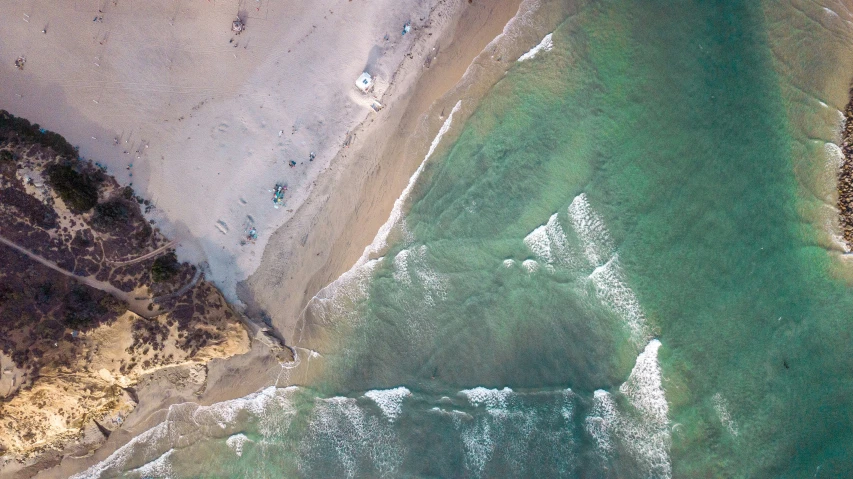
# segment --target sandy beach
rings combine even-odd
[[[351,1],[291,2],[198,0],[150,2],[69,0],[58,4],[0,1],[12,20],[0,27],[1,103],[11,112],[60,133],[80,148],[81,155],[99,162],[155,205],[149,216],[169,236],[179,242],[179,258],[204,264],[207,276],[254,319],[266,315],[288,344],[300,352],[297,365],[280,365],[264,343],[256,341],[248,354],[210,363],[205,392],[175,389],[163,374],[150,377],[140,388],[140,405],[103,447],[84,459],[65,458],[60,466],[42,471],[39,477],[66,477],[99,462],[135,436],[165,419],[170,405],[186,402],[209,404],[250,394],[265,386],[304,383],[311,374],[308,350],[322,350],[322,335],[311,335],[311,320],[301,313],[313,296],[352,267],[369,247],[454,104],[462,103],[454,122],[459,126],[475,109],[478,100],[516,60],[554,28],[548,9],[563,9],[557,2],[483,1]],[[274,209],[271,190],[278,183],[287,184],[284,207]],[[366,70],[376,82],[367,94],[357,90],[354,80]],[[230,28],[234,19],[243,19],[246,29],[237,36]],[[17,56],[27,58],[23,70],[14,69]],[[245,241],[252,227],[258,232],[256,241]],[[377,113],[371,106],[374,100],[383,106]]]

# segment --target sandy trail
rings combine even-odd
[[[12,248],[45,266],[77,281],[91,287],[107,293],[126,303],[131,311],[142,317],[147,318],[155,317],[158,313],[153,313],[147,309],[152,300],[146,299],[139,299],[130,294],[120,290],[112,285],[108,283],[100,281],[92,277],[79,276],[58,266],[57,264],[1,236],[0,237],[0,243]]]
[[[173,240],[167,244],[153,251],[135,258],[129,260],[121,261],[109,261],[112,265],[117,266],[124,266],[133,264],[158,256],[169,249],[174,247],[180,242],[177,240]]]

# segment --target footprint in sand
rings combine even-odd
[[[229,229],[226,223],[222,220],[218,220],[215,225],[223,234],[227,234],[229,230]]]
[[[218,125],[217,130],[221,133],[225,133],[228,131],[229,127],[229,125],[228,124],[223,122]]]

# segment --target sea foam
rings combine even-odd
[[[568,209],[568,214],[574,229],[582,243],[585,256],[592,267],[600,266],[612,256],[615,250],[612,240],[603,219],[591,206],[585,193],[582,193],[574,198]]]
[[[513,394],[513,390],[507,387],[500,389],[489,389],[482,387],[475,387],[477,388],[462,390],[459,394],[465,397],[472,405],[479,406],[483,405],[490,409],[502,409],[506,408],[509,397]]]
[[[105,475],[114,476],[128,470],[135,458],[147,459],[152,468],[166,463],[168,456],[160,463],[156,462],[176,447],[184,448],[205,437],[223,437],[231,426],[240,414],[250,414],[259,418],[259,431],[263,434],[272,434],[289,423],[290,416],[296,412],[289,404],[289,397],[297,391],[298,387],[279,388],[269,387],[241,398],[217,403],[210,406],[202,406],[192,403],[183,403],[170,406],[167,415],[166,420],[137,436],[102,461],[72,477],[76,479],[94,479]]]
[[[358,261],[357,264],[362,264],[368,261],[371,255],[380,253],[387,245],[387,240],[390,233],[394,226],[398,224],[403,218],[403,209],[407,200],[425,167],[427,162],[438,146],[443,136],[449,131],[454,114],[458,112],[462,103],[460,99],[455,105],[437,133],[430,146],[427,153],[419,166],[410,178],[408,183],[401,194],[395,202],[389,217],[383,225],[379,229],[372,243],[366,247]]]
[[[728,431],[733,436],[738,436],[738,426],[732,418],[729,410],[728,403],[720,393],[716,393],[712,398],[713,406],[721,423]]]
[[[639,345],[646,341],[648,335],[645,325],[645,317],[641,306],[633,290],[629,287],[619,264],[618,255],[614,255],[607,263],[595,269],[589,278],[595,287],[596,293],[602,302],[615,312],[624,322],[629,331],[632,341]]]
[[[549,219],[547,223],[538,227],[526,236],[523,241],[526,246],[536,255],[539,260],[549,265],[561,264],[567,265],[572,263],[571,253],[568,245],[568,241],[564,231],[558,220],[558,216],[555,212]]]
[[[540,42],[540,43],[524,54],[519,57],[518,62],[522,62],[533,58],[541,51],[548,51],[552,50],[553,46],[552,33],[548,33]]]
[[[671,441],[668,416],[668,407],[662,385],[660,368],[657,357],[661,343],[657,340],[651,340],[638,357],[635,365],[627,380],[620,387],[618,392],[627,398],[634,410],[620,411],[610,392],[599,390],[595,391],[593,405],[584,425],[586,430],[594,440],[601,458],[605,463],[612,458],[615,440],[622,445],[621,450],[627,452],[641,470],[641,477],[668,478],[672,476],[671,463],[669,456]]]
[[[411,391],[403,386],[385,390],[372,390],[365,393],[365,396],[374,401],[388,419],[393,422],[399,416],[402,411],[402,403],[405,398],[411,396]]]
[[[300,443],[299,466],[304,475],[317,477],[328,475],[328,471],[318,471],[312,470],[317,465],[328,465],[329,461],[334,459],[340,468],[334,475],[340,477],[394,476],[403,459],[403,449],[389,423],[367,413],[360,408],[356,399],[343,397],[315,400],[315,407],[305,435]],[[369,465],[373,470],[364,470],[365,465]]]
[[[229,437],[226,441],[226,445],[233,450],[238,457],[241,457],[243,452],[243,447],[246,442],[251,442],[248,437],[241,433],[239,433]]]

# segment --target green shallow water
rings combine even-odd
[[[853,477],[853,365],[850,336],[853,293],[841,279],[814,212],[819,210],[824,140],[831,139],[837,113],[818,102],[832,75],[832,48],[848,44],[843,23],[831,23],[819,6],[746,2],[607,2],[585,5],[553,33],[554,48],[514,67],[492,90],[465,124],[451,123],[458,134],[429,161],[410,198],[409,209],[383,258],[362,267],[326,301],[313,306],[332,336],[322,376],[307,388],[275,389],[213,408],[175,410],[170,421],[133,446],[126,458],[103,464],[105,477],[142,465],[127,476],[223,477]]]

